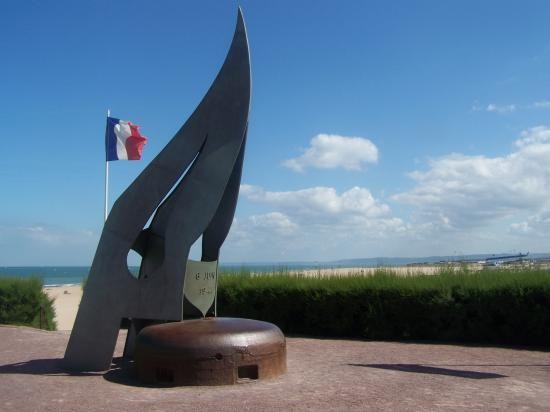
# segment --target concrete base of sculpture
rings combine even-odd
[[[148,326],[137,335],[134,357],[138,377],[143,383],[156,385],[171,386],[204,385],[227,385],[261,379],[276,377],[286,372],[286,343],[284,335],[277,326],[266,322],[236,318],[205,318]]]

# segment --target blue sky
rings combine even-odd
[[[242,1],[251,51],[253,88],[248,144],[236,217],[220,258],[227,262],[315,260],[384,256],[415,256],[523,251],[549,252],[550,209],[550,3],[543,1],[341,1]],[[4,121],[0,123],[0,265],[90,265],[102,227],[105,112],[110,107],[114,116],[138,123],[149,140],[141,162],[111,162],[111,197],[113,201],[167,142],[196,107],[223,62],[234,29],[237,3],[232,1],[134,1],[48,2],[23,0],[3,2],[0,14],[0,107]]]

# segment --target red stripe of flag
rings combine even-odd
[[[139,126],[128,122],[131,132],[131,136],[126,139],[125,145],[127,152],[128,156],[128,160],[140,160],[142,155],[142,151],[144,146],[147,142],[147,138],[141,135],[138,130]]]

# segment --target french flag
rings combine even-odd
[[[142,155],[143,146],[147,143],[147,138],[143,136],[139,133],[138,126],[130,122],[111,117],[107,117],[106,138],[106,161],[123,160],[140,160]]]

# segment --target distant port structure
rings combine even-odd
[[[438,263],[443,264],[458,264],[479,265],[482,267],[496,267],[509,265],[526,264],[550,264],[550,257],[546,254],[539,254],[535,256],[529,254],[529,252],[524,253],[518,252],[520,253],[511,253],[495,254],[483,256],[467,257],[466,258],[442,260]]]
[[[495,256],[495,255],[488,257],[483,260],[478,262],[486,266],[499,266],[505,264],[509,264],[519,262],[523,262],[529,259],[528,258],[529,252],[523,254],[522,253],[514,254],[501,255]]]
[[[530,265],[539,265],[550,266],[550,253],[538,253],[532,254],[529,252],[524,253],[519,252],[517,253],[487,254],[468,255],[459,257],[455,256],[440,257],[438,260],[427,258],[421,259],[416,262],[405,263],[406,267],[427,266],[450,266],[465,265],[472,269],[478,269],[496,267],[507,267]]]

